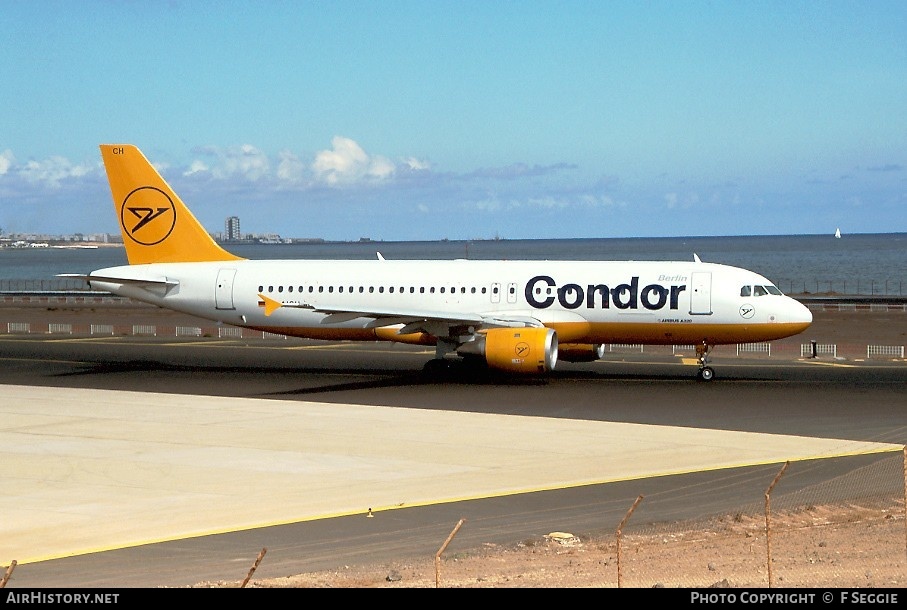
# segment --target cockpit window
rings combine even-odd
[[[751,296],[751,287],[752,286],[746,285],[741,288],[740,295],[742,297],[747,297]]]
[[[757,286],[754,286],[754,291],[753,293],[755,297],[762,296],[768,294],[768,292],[765,288],[765,287],[759,285],[755,285]]]
[[[768,285],[764,288],[766,288],[770,294],[777,295],[783,295],[783,293],[778,288],[773,285]]]

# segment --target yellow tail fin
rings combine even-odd
[[[115,209],[119,220],[128,261],[132,264],[167,262],[193,262],[242,260],[219,246],[135,145],[104,144],[100,147],[110,186]]]

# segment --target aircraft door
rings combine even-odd
[[[691,294],[690,315],[712,315],[711,300],[711,272],[693,272],[691,276]]]
[[[216,309],[221,310],[230,310],[235,309],[233,298],[233,285],[236,269],[219,269],[216,282],[215,299]]]

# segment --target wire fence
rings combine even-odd
[[[625,564],[621,566],[624,587],[670,586],[675,587],[838,587],[845,586],[876,587],[907,586],[907,522],[905,512],[905,454],[895,451],[891,456],[850,472],[846,475],[803,488],[785,491],[784,487],[814,465],[809,463],[792,463],[778,479],[778,485],[770,493],[768,480],[763,500],[742,506],[734,512],[716,517],[626,528],[623,537]],[[663,564],[665,552],[674,553],[677,559],[675,567],[666,573]]]
[[[810,294],[825,295],[892,296],[907,296],[907,280],[898,278],[892,279],[868,279],[859,277],[847,279],[796,279],[782,278],[776,281],[776,286],[785,293],[789,295],[806,295]]]
[[[650,498],[640,495],[626,503],[626,514],[602,525],[602,531],[595,534],[557,531],[523,542],[520,549],[478,564],[470,563],[470,551],[448,549],[445,555],[390,567],[390,573],[400,576],[400,587],[556,587],[721,589],[907,588],[907,519],[905,515],[905,490],[907,486],[907,451],[901,447],[843,475],[832,474],[816,483],[798,487],[797,480],[821,466],[812,460],[771,466],[764,481],[751,480],[755,487],[739,494],[756,499],[728,512],[709,514],[709,497],[733,481],[734,474],[716,471],[712,478],[683,489],[676,498],[670,493]],[[331,584],[316,573],[304,575],[294,586],[384,586],[390,579],[377,570]],[[703,512],[670,521],[646,522],[647,504],[670,505],[695,514],[695,499],[702,500]],[[472,525],[468,515],[456,527],[465,531]],[[474,556],[487,559],[490,553],[484,548],[472,552]],[[528,561],[514,561],[515,554],[526,553]],[[557,515],[552,515],[551,527],[557,526]],[[826,458],[823,463],[845,458]],[[727,592],[737,598],[744,593]],[[434,578],[427,578],[433,568]]]
[[[4,279],[0,280],[0,292],[8,292],[12,293],[21,292],[86,292],[90,290],[87,282],[79,279],[69,278],[57,278],[53,279]]]

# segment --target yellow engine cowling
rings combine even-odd
[[[569,362],[591,362],[601,359],[605,353],[605,344],[586,344],[564,343],[559,345],[558,350],[559,359]]]
[[[485,333],[484,356],[487,364],[490,368],[525,374],[542,374],[555,369],[558,355],[558,344],[556,332],[548,328],[507,328],[505,329],[491,329]]]

